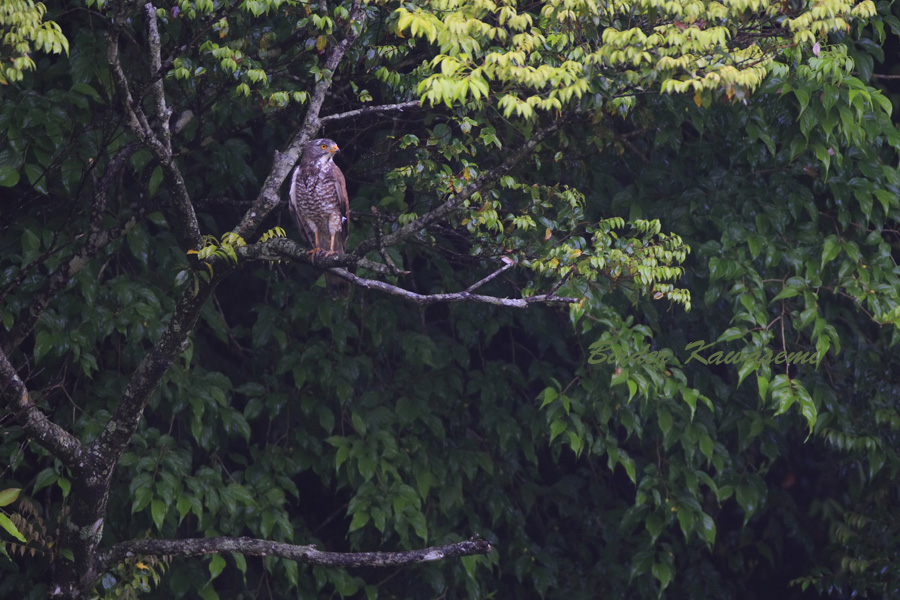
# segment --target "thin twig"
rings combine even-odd
[[[384,263],[394,270],[396,274],[407,273],[399,269],[388,254],[382,240],[383,236],[383,230],[382,230],[384,219],[383,215],[378,210],[376,206],[371,206],[371,213],[375,216],[376,222],[374,232],[379,253],[381,256]]]
[[[512,262],[508,262],[501,268],[468,287],[464,292],[471,292],[492,280],[516,264]]]

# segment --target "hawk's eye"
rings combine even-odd
[[[319,146],[323,149],[327,149],[327,145],[326,144],[322,144]]]

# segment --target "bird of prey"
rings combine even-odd
[[[313,256],[334,254],[343,255],[349,231],[349,201],[345,179],[340,169],[332,160],[339,149],[338,145],[330,139],[317,139],[306,143],[300,163],[293,172],[289,202],[290,211],[301,234],[312,247]],[[331,273],[326,273],[326,287],[333,298],[347,297],[351,289],[349,282]]]

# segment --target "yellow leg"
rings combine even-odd
[[[319,246],[318,234],[318,230],[314,230],[314,239],[313,248],[306,253],[311,255],[314,259],[321,250]]]

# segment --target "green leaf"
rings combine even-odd
[[[659,426],[663,434],[667,434],[672,427],[673,423],[673,419],[671,414],[666,411],[662,409],[657,409],[657,417]]]
[[[733,327],[728,329],[719,336],[717,342],[729,341],[742,338],[745,334],[746,330],[741,328]]]
[[[150,503],[152,518],[157,529],[161,531],[165,518],[167,510],[165,502],[158,498],[153,498]]]
[[[670,564],[659,562],[654,562],[651,569],[652,574],[660,583],[661,590],[665,590],[673,580],[674,576],[674,569]]]
[[[163,180],[163,172],[161,166],[157,165],[153,170],[151,174],[148,186],[149,198],[153,198],[156,194]]]
[[[751,484],[739,484],[736,488],[736,498],[738,503],[745,512],[745,524],[760,507],[761,498],[755,486]]]
[[[676,513],[676,516],[679,522],[680,527],[686,539],[689,539],[694,527],[695,516],[692,510],[686,506],[680,505]]]
[[[27,543],[26,539],[18,530],[6,514],[0,513],[0,526],[8,533],[19,541],[23,543]]]
[[[661,516],[654,512],[647,516],[645,522],[645,526],[648,532],[651,536],[651,541],[655,542],[663,530],[665,522]]]
[[[219,554],[213,554],[209,564],[210,580],[214,580],[216,578],[221,574],[227,564],[223,556]]]
[[[39,192],[43,193],[47,193],[46,184],[46,179],[44,176],[44,169],[34,164],[28,163],[23,166],[30,184]]]
[[[554,401],[557,397],[558,393],[555,388],[550,387],[546,387],[543,391],[541,395],[544,398],[540,407],[543,408]]]
[[[40,250],[41,245],[40,238],[32,231],[28,229],[24,229],[22,236],[22,247],[24,251],[28,251],[35,252]]]
[[[31,494],[34,495],[40,490],[55,483],[59,476],[53,468],[47,468],[38,473],[35,479],[35,483]]]
[[[370,515],[365,512],[359,511],[354,514],[350,524],[348,528],[348,533],[352,533],[352,532],[362,528],[370,521]]]
[[[7,166],[0,166],[0,187],[13,187],[19,182],[20,176],[17,170]]]
[[[715,543],[716,535],[716,526],[712,517],[704,513],[701,518],[701,533],[707,543],[711,546]]]
[[[230,553],[239,571],[245,576],[247,571],[247,564],[246,559],[243,554],[239,553]]]
[[[773,298],[771,302],[775,302],[781,300],[791,298],[797,296],[801,291],[795,287],[785,287]]]
[[[806,108],[808,106],[810,97],[808,92],[802,89],[797,88],[793,90],[794,95],[798,100],[800,104],[800,112],[802,113]]]
[[[359,413],[355,412],[351,416],[351,420],[355,431],[362,437],[365,437],[367,429],[366,423],[365,422]]]
[[[219,596],[213,587],[211,583],[208,583],[200,589],[197,593],[204,600],[220,600]]]
[[[564,432],[567,428],[567,424],[562,420],[555,420],[551,423],[550,430],[550,440],[551,442],[559,435]]]
[[[701,451],[708,460],[712,460],[714,448],[714,442],[710,436],[705,433],[701,433],[699,437],[699,443]]]
[[[7,506],[15,502],[18,497],[21,490],[20,488],[8,488],[0,491],[0,507]]]

